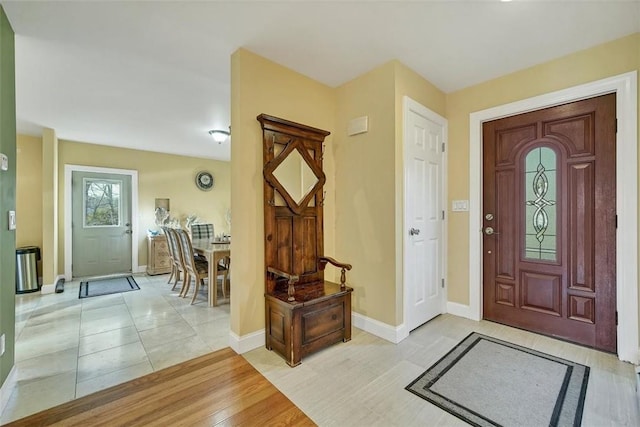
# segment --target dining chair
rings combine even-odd
[[[198,223],[196,224],[191,224],[190,228],[191,238],[194,239],[204,239],[213,240],[215,236],[214,231],[214,225],[211,223]]]
[[[171,262],[171,272],[168,283],[171,283],[171,278],[175,279],[172,290],[175,290],[177,284],[181,279],[181,273],[183,273],[183,277],[184,279],[185,268],[183,264],[181,249],[176,236],[172,228],[163,226],[162,229],[166,237],[168,245]]]
[[[195,286],[191,304],[194,304],[197,297],[200,286],[204,284],[204,279],[208,277],[208,263],[206,260],[196,259],[192,244],[188,234],[185,230],[179,229],[173,230],[177,235],[182,251],[183,260],[186,271],[186,276],[181,294],[182,298],[186,297],[190,287],[191,277],[193,277],[195,281]]]
[[[230,270],[230,256],[225,256],[218,265],[218,274],[223,276],[222,284],[222,288],[223,298],[227,299],[227,287],[229,282],[228,278]],[[230,287],[229,290],[230,293]]]

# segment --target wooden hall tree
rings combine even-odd
[[[345,285],[347,271],[352,266],[324,256],[323,209],[323,186],[326,180],[322,167],[322,144],[328,132],[261,113],[257,118],[263,128],[265,252],[265,285],[266,347],[279,353],[291,367],[298,365],[302,357],[340,341],[349,341],[351,337],[351,293],[353,289]],[[341,269],[341,279],[339,284],[324,280],[324,269],[328,263]]]

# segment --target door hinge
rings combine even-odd
[[[615,122],[615,132],[617,135],[618,129],[618,119],[616,119]]]
[[[442,147],[442,151],[444,154],[445,150],[445,142],[442,142],[441,147]]]
[[[445,212],[446,211],[442,210],[442,220],[446,219],[445,218]]]
[[[615,315],[615,324],[617,327],[618,323],[618,313],[616,310]]]
[[[615,227],[617,230],[618,226],[618,215],[615,215]]]
[[[443,277],[441,280],[441,287],[444,288],[445,286],[445,280]]]

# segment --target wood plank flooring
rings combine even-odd
[[[150,374],[12,422],[7,426],[123,426],[156,426],[179,425],[199,426],[232,425],[282,425],[311,426],[315,425],[308,417],[241,356],[237,355],[233,350],[227,348]]]

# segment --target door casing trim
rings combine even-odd
[[[91,172],[98,173],[127,175],[131,177],[131,210],[132,246],[131,251],[132,257],[131,262],[132,268],[132,272],[138,272],[138,178],[138,174],[137,170],[118,169],[69,164],[65,164],[64,189],[64,273],[66,281],[72,281],[72,235],[71,231],[72,227],[72,204],[71,181],[73,172]]]
[[[617,308],[619,321],[617,329],[618,359],[638,364],[640,358],[638,314],[638,216],[637,198],[638,183],[637,146],[638,142],[637,77],[637,71],[627,73],[542,95],[476,112],[470,114],[469,150],[470,154],[469,246],[469,305],[466,311],[457,303],[454,313],[476,320],[482,319],[482,201],[482,126],[483,122],[610,93],[616,93],[616,111],[618,123],[616,159],[616,206],[618,221],[616,244]]]

